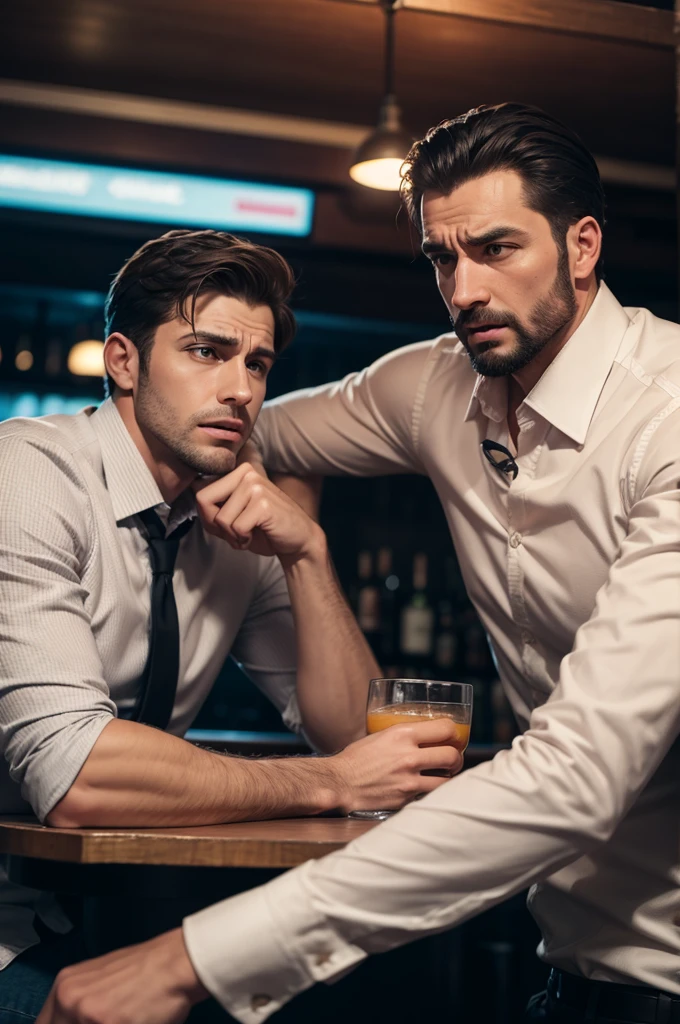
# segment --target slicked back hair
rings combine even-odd
[[[405,161],[401,191],[402,199],[412,221],[422,234],[421,202],[424,193],[432,191],[446,196],[466,182],[496,171],[512,170],[522,178],[526,206],[546,217],[559,250],[564,249],[567,228],[586,216],[592,216],[603,229],[605,221],[605,199],[599,172],[594,158],[575,133],[555,118],[538,108],[517,103],[478,107],[461,116],[441,122],[413,145]],[[595,270],[599,281],[602,271],[602,257]]]

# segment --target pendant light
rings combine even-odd
[[[384,96],[376,130],[367,137],[357,150],[349,173],[353,180],[365,186],[386,191],[398,191],[401,183],[400,169],[413,141],[401,125],[401,114],[394,91],[394,19],[397,0],[380,0],[385,18],[385,79]]]

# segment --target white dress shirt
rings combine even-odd
[[[583,322],[520,406],[516,479],[496,471],[483,457],[479,444],[487,437],[508,447],[507,380],[478,378],[454,335],[403,348],[339,383],[283,397],[262,412],[257,429],[268,466],[297,473],[368,474],[411,472],[429,475],[443,505],[469,595],[488,632],[504,687],[523,732],[508,751],[452,780],[342,850],[186,919],[184,930],[190,956],[205,985],[240,1022],[256,1024],[313,981],[329,981],[365,957],[461,922],[531,885],[530,906],[543,934],[539,953],[548,963],[588,978],[654,986],[680,995],[680,716],[680,327],[637,309],[623,309],[604,284]]]
[[[196,512],[192,494],[186,493],[169,509],[111,399],[94,411],[32,419],[13,419],[0,424],[0,735],[4,757],[0,771],[0,813],[35,813],[42,820],[70,788],[103,728],[117,715],[125,717],[134,709],[148,654],[151,578],[146,536],[138,512],[154,507],[171,530]],[[298,731],[301,722],[295,692],[295,637],[287,587],[279,560],[233,550],[228,544],[204,532],[197,521],[180,543],[173,580],[180,632],[180,664],[176,697],[168,731],[181,737],[191,724],[207,696],[221,666],[229,652],[283,713],[286,724]],[[33,927],[34,910],[55,930],[68,931],[70,924],[46,895],[10,885],[0,874],[0,968],[5,967],[17,953],[39,941]]]

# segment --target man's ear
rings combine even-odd
[[[593,273],[600,257],[602,244],[602,231],[596,220],[591,216],[586,216],[570,227],[567,232],[567,245],[569,254],[571,271],[576,281],[583,281]]]
[[[121,391],[134,392],[137,387],[139,372],[139,351],[129,338],[119,332],[115,332],[106,339],[103,355],[105,365],[108,376]]]

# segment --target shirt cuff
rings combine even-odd
[[[318,981],[332,982],[366,957],[366,952],[342,939],[313,907],[304,883],[305,864],[262,886],[227,899],[185,919],[183,925],[184,940],[190,959],[202,983],[224,1008],[243,1024],[260,1024],[292,998]]]

